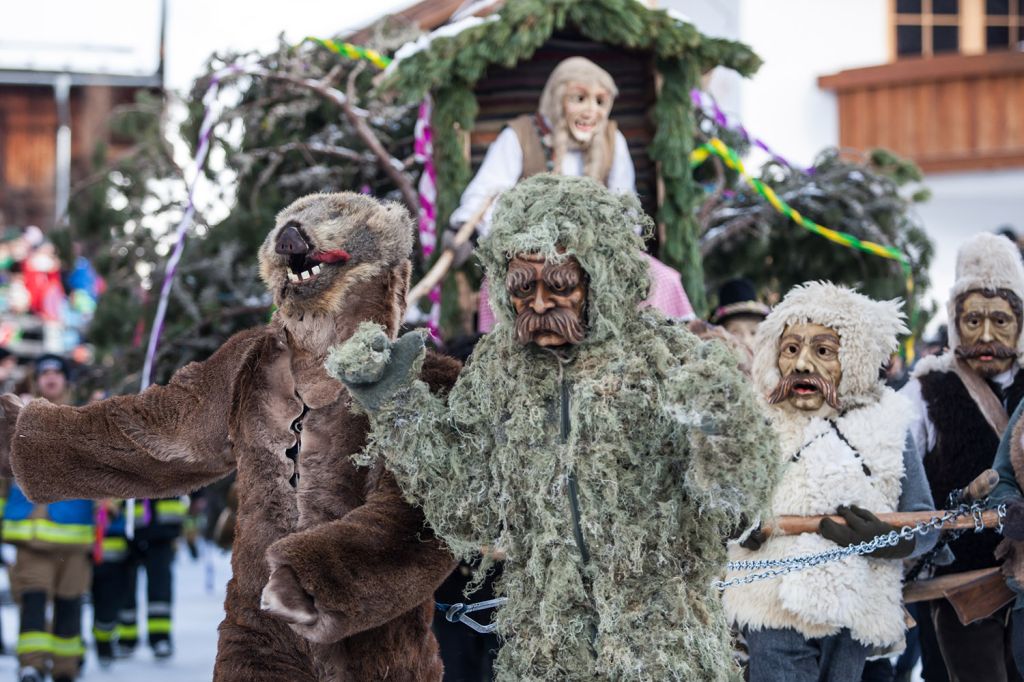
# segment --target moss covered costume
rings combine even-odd
[[[492,298],[501,323],[479,345],[446,401],[432,396],[421,381],[390,382],[385,399],[372,401],[374,431],[365,458],[384,457],[410,499],[421,505],[429,522],[458,556],[469,557],[488,544],[505,549],[508,557],[498,591],[510,600],[498,613],[499,633],[507,640],[498,657],[499,681],[570,680],[725,680],[734,675],[726,622],[710,581],[724,569],[724,539],[744,514],[754,515],[766,505],[776,473],[775,439],[727,348],[700,340],[654,311],[636,309],[650,286],[640,240],[630,227],[650,224],[632,196],[614,195],[590,179],[538,175],[502,195],[492,232],[478,250],[491,282],[505,282],[508,259],[518,253],[543,253],[550,261],[574,255],[588,276],[587,337],[579,346],[560,353],[518,344],[512,332],[513,311],[504,287],[495,287]],[[384,347],[372,325],[365,325],[328,360],[329,371],[351,383],[353,377],[372,375],[374,362],[385,366],[394,349]]]

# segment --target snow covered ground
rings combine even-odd
[[[113,666],[105,670],[98,667],[91,640],[92,616],[91,606],[84,607],[83,626],[86,636],[88,656],[82,679],[97,682],[198,682],[211,679],[217,640],[217,627],[223,616],[223,602],[226,584],[230,576],[229,556],[212,546],[204,546],[198,560],[194,562],[184,548],[177,553],[175,575],[175,600],[173,618],[174,657],[167,661],[155,662],[141,632],[140,644],[133,659],[115,661]],[[7,655],[0,656],[0,682],[16,680],[17,663],[14,655],[18,626],[17,608],[10,603],[0,607],[3,642]],[[139,580],[140,630],[144,630],[145,579],[142,571]],[[3,570],[0,584],[6,591],[7,575]]]

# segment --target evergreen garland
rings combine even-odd
[[[438,224],[445,226],[471,176],[468,160],[464,157],[458,131],[471,131],[477,110],[472,88],[491,64],[509,68],[531,57],[553,34],[569,25],[590,40],[626,49],[651,51],[664,82],[651,115],[657,132],[647,152],[660,166],[666,194],[656,220],[664,226],[665,241],[660,245],[660,259],[683,273],[683,283],[699,315],[706,311],[698,229],[693,213],[698,194],[687,159],[693,146],[694,120],[689,93],[703,72],[720,65],[750,76],[760,65],[760,60],[745,44],[703,36],[693,25],[679,21],[662,10],[650,10],[635,0],[508,0],[501,9],[497,20],[489,20],[449,37],[436,37],[428,48],[401,60],[381,88],[398,93],[405,102],[419,101],[428,92],[434,92],[436,101],[433,119],[435,159],[438,171]]]

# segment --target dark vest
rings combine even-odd
[[[536,115],[525,114],[513,119],[506,124],[516,135],[523,153],[523,169],[519,179],[523,180],[533,175],[554,170],[548,168],[550,151],[545,148],[536,125]],[[607,185],[608,179],[613,161],[616,139],[617,125],[615,121],[608,120],[604,131],[607,147],[610,151],[600,172],[603,184]]]
[[[965,486],[984,470],[991,467],[1000,441],[987,422],[960,379],[952,372],[932,372],[919,378],[923,398],[926,404],[928,415],[936,431],[936,444],[925,456],[924,465],[936,508],[944,508],[950,492]],[[987,530],[979,534],[968,531],[949,545],[956,557],[953,565],[936,568],[936,575],[957,573],[999,565],[993,554],[1002,537],[993,530]],[[1006,390],[1007,413],[1011,415],[1024,395],[1024,371],[1018,371],[1013,383]]]

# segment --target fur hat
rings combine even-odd
[[[1024,303],[1024,267],[1018,247],[1004,236],[987,233],[981,233],[973,237],[962,245],[957,256],[956,279],[947,304],[949,344],[950,349],[955,349],[960,343],[957,323],[956,304],[960,296],[971,291],[1005,289],[1011,291]],[[1024,333],[1018,339],[1019,363],[1024,357]]]
[[[757,389],[762,396],[767,396],[776,386],[781,377],[778,367],[778,353],[779,341],[785,329],[792,324],[807,323],[821,324],[836,331],[840,338],[839,359],[843,370],[837,395],[844,409],[877,401],[884,385],[879,372],[898,347],[898,336],[908,333],[900,299],[877,301],[846,287],[830,283],[811,281],[793,288],[758,327],[752,373]]]

